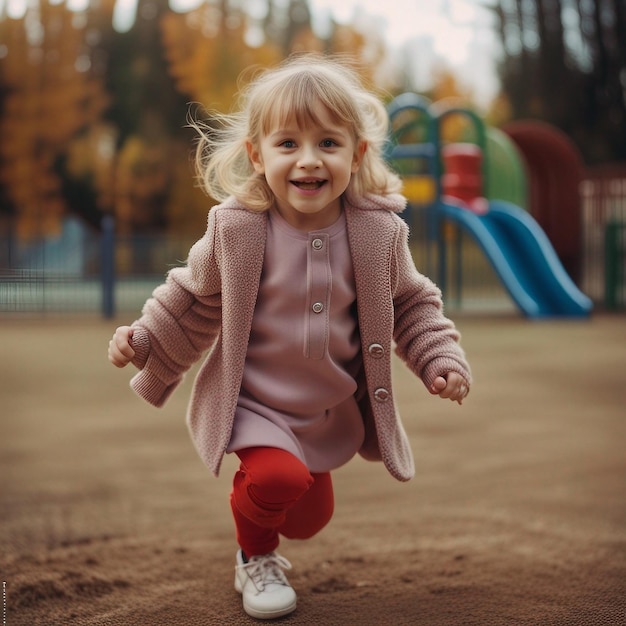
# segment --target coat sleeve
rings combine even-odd
[[[137,394],[155,406],[162,406],[182,380],[186,372],[216,342],[221,326],[221,283],[217,259],[219,255],[216,233],[217,210],[210,210],[206,234],[191,248],[186,265],[169,271],[165,283],[156,288],[143,307],[142,316],[132,324],[134,330],[132,341],[135,352],[133,363],[140,370],[131,381],[131,386]]]
[[[460,334],[451,320],[444,316],[442,298],[439,288],[429,279],[417,271],[411,255],[408,243],[408,228],[402,220],[398,219],[400,224],[397,233],[391,269],[394,306],[394,338],[397,354],[417,376],[421,378],[426,386],[430,387],[436,378],[453,371],[459,373],[469,385],[471,381],[471,372],[464,353],[459,344]]]

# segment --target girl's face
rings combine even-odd
[[[269,133],[261,138],[259,145],[247,144],[248,154],[256,172],[264,175],[276,199],[276,208],[284,219],[298,230],[310,231],[328,227],[337,220],[341,212],[341,196],[348,186],[352,175],[357,171],[366,148],[366,143],[356,144],[350,127],[336,123],[323,105],[319,104],[313,108],[319,124],[310,123],[301,129],[294,118],[275,124]]]

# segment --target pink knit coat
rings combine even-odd
[[[133,323],[134,364],[140,370],[130,382],[134,390],[153,406],[162,406],[193,364],[207,354],[195,380],[187,417],[192,440],[205,465],[217,476],[230,439],[264,258],[267,213],[249,211],[232,198],[210,210],[206,234],[191,248],[186,266],[172,269],[144,306],[141,318]],[[407,201],[397,194],[383,197],[370,195],[354,201],[344,200],[349,245],[352,255],[357,296],[358,322],[362,349],[364,377],[359,383],[360,405],[365,425],[365,440],[359,453],[366,459],[381,461],[397,480],[407,481],[415,474],[412,452],[395,404],[391,383],[391,354],[392,348],[428,388],[438,376],[457,371],[469,384],[472,378],[453,323],[443,315],[439,288],[415,269],[408,245],[408,227],[396,213],[403,210]]]

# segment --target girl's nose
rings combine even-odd
[[[298,159],[297,166],[300,168],[318,168],[322,166],[322,161],[317,151],[314,147],[307,147],[303,147]]]

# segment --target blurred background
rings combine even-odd
[[[624,310],[624,236],[626,217],[626,7],[622,0],[403,0],[385,3],[371,0],[0,0],[0,312],[101,312],[107,315],[138,308],[169,267],[183,262],[190,245],[202,234],[211,202],[196,188],[191,161],[194,136],[186,126],[189,113],[200,107],[228,112],[233,105],[240,73],[250,65],[271,66],[295,51],[349,54],[359,60],[365,81],[388,102],[403,93],[415,93],[432,103],[453,102],[475,112],[486,125],[508,135],[520,160],[524,188],[518,203],[538,219],[552,240],[567,221],[578,239],[574,252],[561,258],[572,279],[599,307]],[[515,123],[528,120],[546,125],[566,142],[575,167],[551,194],[574,192],[574,204],[551,225],[554,216],[537,214],[534,186],[548,171],[532,163],[522,141],[515,143]],[[495,272],[467,241],[463,258],[479,257],[463,278],[475,298],[448,302],[451,307],[471,305],[478,310],[506,309],[512,303]],[[410,213],[416,259],[423,259],[427,245],[420,210]]]

